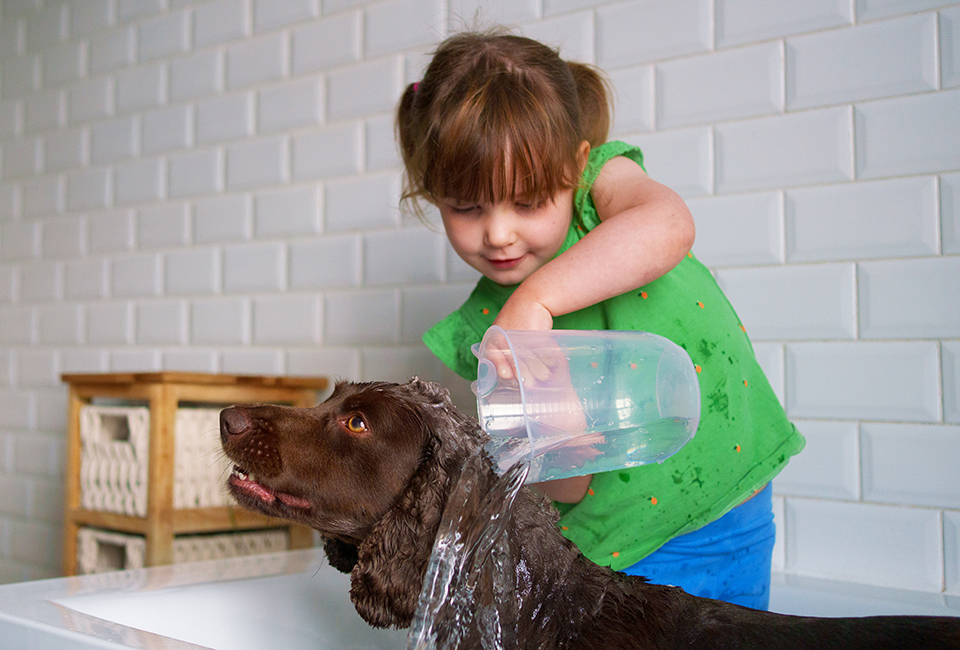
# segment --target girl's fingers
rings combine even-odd
[[[490,361],[496,370],[498,381],[516,379],[518,370],[525,387],[532,387],[546,383],[555,383],[559,380],[569,381],[569,372],[566,365],[566,360],[561,351],[553,349],[543,349],[527,352],[515,358],[509,348],[497,348],[490,345],[485,350],[486,359]]]
[[[545,382],[551,377],[551,369],[537,354],[532,354],[525,357],[520,360],[521,372],[525,386],[532,386],[539,382]]]
[[[487,348],[486,353],[486,357],[495,367],[498,380],[508,380],[514,378],[515,374],[513,364],[510,359],[510,354],[509,350],[502,350],[491,348]]]

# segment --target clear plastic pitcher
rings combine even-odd
[[[695,434],[700,418],[700,391],[696,371],[686,351],[659,335],[637,331],[507,330],[494,326],[487,330],[481,343],[472,348],[479,360],[477,381],[471,386],[477,397],[479,421],[491,438],[488,448],[501,473],[525,457],[532,463],[527,482],[541,482],[663,461],[681,449]]]

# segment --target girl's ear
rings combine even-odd
[[[589,142],[587,140],[583,140],[579,147],[577,157],[579,168],[581,172],[585,169],[588,159],[591,147]]]

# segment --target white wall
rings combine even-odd
[[[517,24],[522,33],[561,45],[564,56],[604,66],[618,87],[616,135],[644,147],[650,174],[684,194],[698,222],[697,254],[713,269],[746,324],[765,370],[809,444],[774,484],[780,534],[774,562],[779,570],[960,596],[960,101],[960,4],[928,0],[644,0],[623,2],[418,0],[1,0],[0,42],[0,582],[56,575],[59,565],[66,398],[60,372],[176,369],[236,373],[325,374],[357,379],[447,378],[419,342],[421,331],[459,304],[475,279],[435,232],[401,219],[397,206],[399,175],[390,112],[404,84],[418,78],[430,46],[483,6],[483,19]]]

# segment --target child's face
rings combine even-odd
[[[564,242],[571,222],[573,189],[560,191],[551,200],[539,205],[528,204],[516,199],[494,203],[465,202],[454,198],[440,199],[438,206],[449,241],[456,252],[465,262],[496,283],[509,286],[520,283],[555,256]]]

